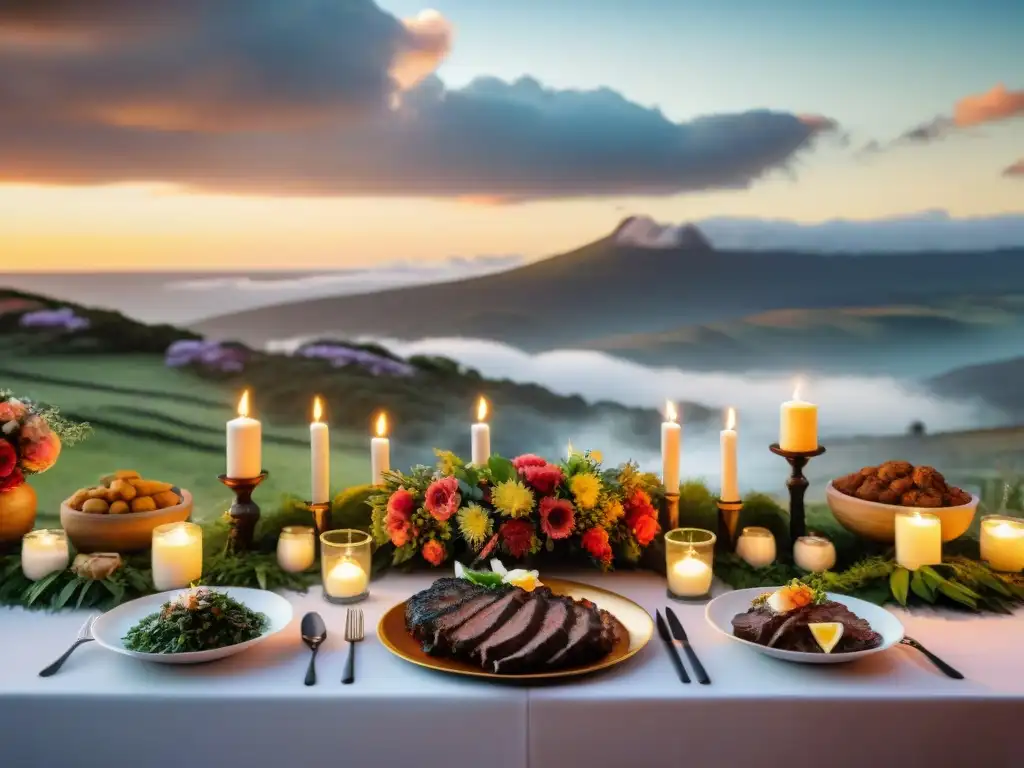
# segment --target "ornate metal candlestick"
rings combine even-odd
[[[719,500],[717,504],[718,510],[718,542],[721,549],[727,552],[734,552],[736,547],[739,520],[743,505],[741,501],[727,501]]]
[[[679,507],[680,497],[678,493],[674,494],[666,493],[661,516],[660,522],[663,533],[679,527]]]
[[[803,452],[793,452],[783,450],[778,443],[770,445],[770,450],[777,455],[785,457],[792,469],[790,478],[786,481],[790,496],[790,526],[791,544],[795,543],[798,538],[806,534],[804,498],[809,482],[803,473],[803,469],[811,458],[821,455],[825,452],[825,447],[820,445],[815,451]]]
[[[332,515],[330,502],[315,503],[307,501],[306,504],[313,516],[314,526],[316,538],[315,546],[317,554],[319,554],[320,548],[320,536],[325,532],[332,529]]]
[[[235,552],[245,551],[251,546],[256,524],[260,516],[260,510],[258,505],[252,501],[252,494],[256,487],[269,475],[265,469],[258,477],[245,479],[231,478],[224,474],[217,476],[220,481],[234,492],[236,498],[229,510],[229,515],[231,519],[231,528],[228,545],[230,551]]]

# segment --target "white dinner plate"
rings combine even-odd
[[[831,664],[848,662],[884,651],[901,641],[904,636],[904,627],[896,616],[878,605],[857,598],[827,592],[828,599],[843,604],[853,613],[868,622],[873,630],[881,635],[882,641],[878,647],[862,651],[829,654],[793,651],[771,648],[734,636],[731,621],[735,615],[746,612],[755,598],[762,594],[775,591],[779,587],[768,587],[731,591],[710,601],[706,607],[706,619],[711,626],[734,641],[771,657],[794,662],[816,664]]]
[[[284,629],[292,621],[293,609],[289,601],[273,592],[251,588],[227,587],[214,590],[226,594],[253,611],[265,614],[268,619],[268,626],[260,636],[249,641],[212,650],[171,654],[148,653],[133,651],[125,647],[123,640],[128,631],[142,619],[159,610],[164,603],[174,599],[185,590],[175,590],[143,597],[123,604],[101,615],[93,624],[92,633],[97,644],[115,652],[141,660],[169,664],[194,664],[217,660],[239,653],[261,642]]]

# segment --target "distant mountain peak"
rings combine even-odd
[[[621,245],[653,249],[680,249],[690,251],[714,251],[713,246],[697,226],[688,223],[679,225],[663,225],[648,216],[629,216],[619,224],[612,236],[617,245]]]

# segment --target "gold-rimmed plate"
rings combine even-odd
[[[384,647],[400,658],[419,666],[446,673],[513,682],[547,680],[589,674],[622,663],[640,651],[653,635],[654,625],[650,615],[636,603],[611,591],[574,581],[557,579],[545,579],[544,583],[553,593],[577,599],[587,599],[599,608],[608,611],[620,624],[615,644],[610,653],[596,662],[586,665],[568,667],[548,672],[524,674],[499,674],[487,671],[476,665],[455,659],[431,656],[424,651],[419,642],[408,633],[405,626],[405,602],[395,605],[384,614],[377,627],[377,634]]]

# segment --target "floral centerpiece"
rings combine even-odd
[[[450,452],[439,452],[437,467],[416,466],[408,473],[386,472],[382,488],[368,500],[372,510],[372,534],[379,545],[393,545],[392,564],[414,561],[418,557],[436,567],[453,557],[474,563],[500,552],[517,561],[544,551],[571,555],[583,553],[605,571],[617,561],[635,563],[660,530],[657,508],[664,490],[655,475],[642,473],[631,462],[615,469],[603,469],[598,452],[575,453],[563,462],[553,463],[530,453],[511,460],[493,455],[485,466],[471,466]]]

